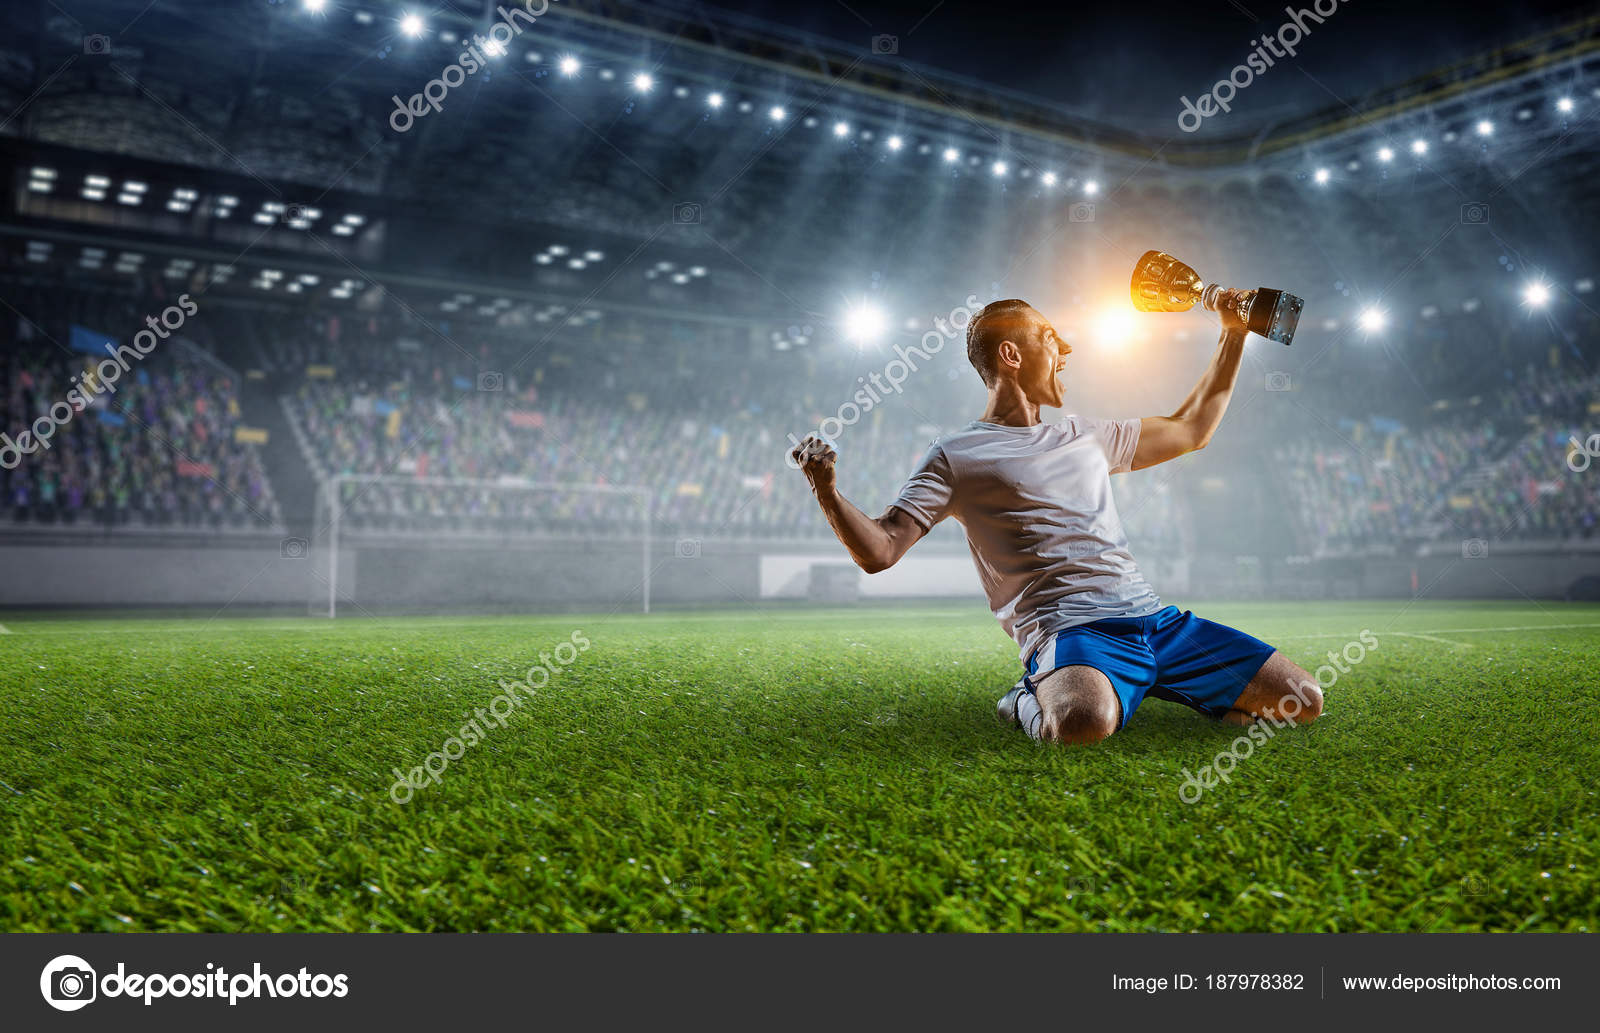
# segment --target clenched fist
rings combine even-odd
[[[814,492],[818,493],[833,490],[837,453],[831,445],[816,434],[810,434],[791,451],[790,458],[806,476]]]

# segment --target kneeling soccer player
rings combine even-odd
[[[1112,498],[1109,475],[1149,467],[1206,446],[1220,422],[1234,389],[1247,331],[1236,318],[1226,314],[1217,353],[1192,392],[1171,416],[1113,421],[1070,416],[1057,425],[1041,423],[1040,407],[1062,405],[1064,361],[1071,349],[1036,310],[1018,299],[988,304],[967,326],[967,356],[989,389],[983,418],[935,442],[894,502],[880,518],[870,518],[836,491],[835,452],[826,441],[810,435],[790,453],[806,476],[834,532],[863,571],[874,573],[891,567],[938,522],[951,515],[962,523],[992,611],[1019,646],[1027,675],[997,703],[997,714],[1039,740],[1082,744],[1100,741],[1124,726],[1146,695],[1184,704],[1205,714],[1243,725],[1261,718],[1308,723],[1320,715],[1324,698],[1315,679],[1272,647],[1249,635],[1162,604],[1135,564]]]

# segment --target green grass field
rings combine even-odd
[[[0,930],[1440,930],[1594,930],[1600,922],[1600,607],[1541,604],[1196,604],[1195,610],[1267,638],[1311,670],[1368,628],[1380,644],[1327,689],[1327,713],[1314,727],[1279,731],[1193,806],[1179,799],[1180,771],[1206,765],[1241,732],[1152,699],[1125,730],[1096,748],[1043,748],[993,721],[992,703],[1018,676],[1014,650],[985,611],[971,606],[519,618],[221,620],[2,618],[0,672]],[[418,765],[493,696],[578,629],[593,647],[403,806],[391,800],[392,768]]]

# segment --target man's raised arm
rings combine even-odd
[[[791,451],[791,456],[805,474],[824,514],[838,539],[846,548],[854,562],[868,574],[877,573],[894,565],[927,532],[916,520],[899,508],[891,507],[880,517],[872,519],[839,493],[835,484],[836,451],[820,438],[812,434]]]
[[[1217,350],[1210,364],[1186,399],[1170,417],[1145,417],[1141,422],[1139,441],[1133,458],[1132,469],[1146,468],[1205,447],[1220,424],[1234,391],[1247,333],[1243,323],[1229,310],[1223,314],[1223,327]]]

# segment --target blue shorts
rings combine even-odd
[[[1181,703],[1211,717],[1226,713],[1275,650],[1271,645],[1244,633],[1169,606],[1149,616],[1103,619],[1068,628],[1047,639],[1028,660],[1027,672],[1030,688],[1058,668],[1079,665],[1093,667],[1106,675],[1121,701],[1123,727],[1146,696]]]

